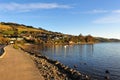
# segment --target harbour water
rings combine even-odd
[[[4,45],[0,45],[0,57],[2,55],[4,51],[3,48],[4,47],[6,47]]]
[[[61,62],[65,65],[75,69],[81,72],[82,73],[89,75],[92,77],[93,77],[99,80],[103,80],[106,74],[105,71],[107,70],[111,73],[109,74],[110,80],[120,80],[120,43],[98,43],[100,44],[88,45],[65,45],[67,46],[63,45],[57,45],[48,47],[44,47],[44,48],[39,50],[41,54],[49,57],[49,58],[60,61]]]

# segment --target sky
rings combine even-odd
[[[0,22],[14,22],[16,23],[28,25],[36,27],[41,27],[47,30],[58,32],[61,32],[67,34],[80,35],[78,34],[88,35],[90,34],[97,37],[113,38],[117,38],[120,39],[120,0],[0,0]]]

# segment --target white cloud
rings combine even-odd
[[[98,9],[92,9],[94,10],[82,11],[77,12],[73,12],[71,13],[78,14],[107,14],[116,13],[120,13],[120,9],[116,10],[110,10]]]
[[[90,13],[107,13],[109,11],[105,10],[100,10],[94,9],[94,10],[87,12]]]
[[[114,10],[111,12],[116,13],[120,13],[120,10]]]
[[[120,13],[120,9],[116,10],[103,10],[96,9],[92,10],[85,13]]]
[[[107,16],[105,16],[101,18],[94,20],[93,23],[100,24],[105,24],[116,23],[120,23],[120,14],[113,13],[115,14],[111,14]]]
[[[106,10],[106,16],[104,16],[93,21],[93,23],[98,24],[110,24],[113,23],[111,24],[120,23],[120,9],[116,10],[118,9],[114,10]],[[96,11],[95,10],[95,12],[96,12]]]
[[[28,11],[36,9],[52,9],[59,8],[63,8],[67,9],[68,8],[73,8],[71,6],[67,5],[60,4],[56,3],[27,3],[23,4],[17,3],[0,3],[0,10],[4,11],[2,10],[7,11]]]
[[[108,13],[110,11],[106,10],[98,9],[94,9],[92,10],[86,11],[74,12],[71,13],[75,14],[99,14]]]

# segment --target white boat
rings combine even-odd
[[[64,45],[65,49],[68,45]]]

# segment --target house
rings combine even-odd
[[[71,41],[69,41],[69,44],[75,44],[75,42]]]
[[[9,40],[11,41],[8,43],[13,44],[16,42],[14,40]]]

